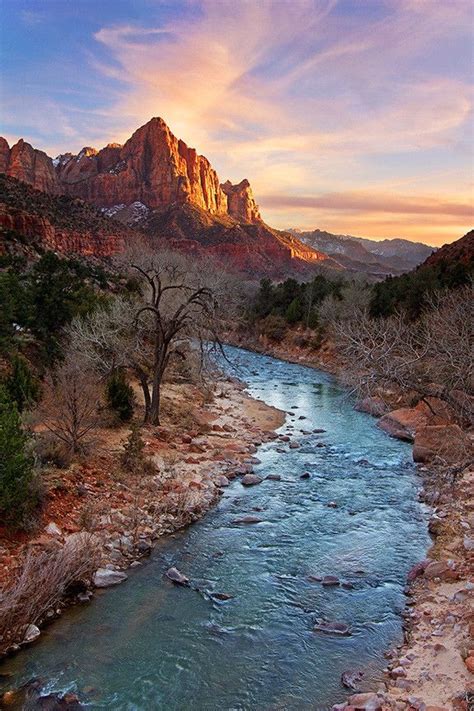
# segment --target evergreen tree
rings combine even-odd
[[[6,524],[21,527],[28,525],[28,518],[38,503],[38,496],[33,487],[34,480],[33,459],[28,452],[28,435],[22,430],[21,419],[15,403],[9,398],[5,388],[0,388],[0,516]]]
[[[288,324],[292,325],[296,323],[301,320],[302,316],[302,307],[300,302],[298,298],[294,298],[286,310],[285,314],[285,318]]]
[[[132,473],[138,473],[142,471],[145,463],[145,456],[143,451],[145,447],[145,443],[142,438],[139,425],[136,422],[132,424],[131,430],[126,442],[125,442],[123,451],[121,455],[121,462],[124,469]]]
[[[116,413],[121,422],[126,422],[130,420],[133,414],[134,408],[134,394],[133,389],[127,381],[124,371],[121,368],[113,372],[106,385],[106,397],[109,408]]]
[[[15,355],[12,360],[12,365],[11,372],[5,383],[6,388],[11,400],[15,402],[18,410],[20,413],[37,399],[39,394],[39,385],[30,368],[26,359],[19,355]]]

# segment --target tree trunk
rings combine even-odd
[[[154,376],[152,397],[151,401],[150,414],[150,423],[154,425],[160,425],[160,410],[161,388],[162,373],[159,371],[157,371]]]
[[[137,375],[141,385],[144,397],[145,409],[144,419],[144,423],[149,423],[151,420],[151,399],[147,379],[144,373],[138,372]]]

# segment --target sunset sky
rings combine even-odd
[[[2,103],[0,132],[11,143],[22,137],[53,156],[69,150],[77,153],[84,144],[100,147],[111,141],[123,142],[136,128],[154,116],[162,116],[175,134],[209,158],[222,180],[249,178],[264,219],[274,227],[316,228],[377,238],[401,236],[437,245],[457,239],[472,226],[473,170],[473,5],[471,0],[198,0],[163,2],[156,0],[3,0],[1,6]]]

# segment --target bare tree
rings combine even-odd
[[[427,374],[431,380],[444,384],[448,389],[460,389],[467,393],[472,393],[474,389],[474,361],[472,355],[474,347],[473,320],[474,313],[473,308],[473,286],[469,285],[457,290],[448,290],[434,294],[427,301],[428,310],[425,316],[426,328],[426,337],[428,352]]]
[[[376,388],[397,386],[404,391],[415,391],[421,399],[434,394],[447,400],[457,410],[463,409],[467,413],[466,406],[473,391],[473,376],[472,353],[473,340],[472,325],[472,286],[446,292],[442,292],[432,297],[425,312],[416,322],[409,321],[404,314],[398,313],[388,318],[371,318],[365,308],[355,307],[348,318],[338,319],[333,311],[330,321],[333,335],[341,352],[347,361],[356,365],[351,379],[360,394],[372,394]],[[465,396],[464,400],[456,396],[456,388]]]
[[[352,320],[355,316],[368,308],[370,297],[370,291],[365,283],[348,283],[342,288],[340,297],[333,294],[331,294],[325,298],[319,307],[318,314],[321,321],[325,326],[330,326],[343,321]]]
[[[73,348],[103,373],[109,372],[116,367],[127,367],[135,374],[142,388],[145,405],[145,422],[159,425],[161,389],[164,374],[172,357],[184,357],[185,347],[192,339],[201,347],[204,342],[219,343],[219,327],[225,317],[229,319],[232,296],[227,277],[207,263],[168,251],[152,251],[142,245],[122,257],[122,267],[138,275],[140,282],[140,294],[130,298],[119,297],[109,306],[96,312],[85,320],[75,320],[69,331]]]
[[[102,388],[98,378],[84,367],[82,362],[69,353],[62,365],[45,379],[42,399],[36,411],[35,415],[51,434],[63,444],[68,451],[75,454],[85,450],[90,440],[92,431],[98,427],[100,422],[99,412]]]

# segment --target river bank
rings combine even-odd
[[[38,617],[26,620],[28,641],[36,641],[42,626],[51,622],[72,604],[84,604],[93,598],[94,589],[108,587],[127,579],[126,569],[137,566],[149,555],[159,539],[201,518],[219,499],[224,489],[233,478],[252,471],[258,446],[276,436],[273,432],[284,422],[285,414],[245,394],[243,384],[232,378],[222,378],[211,397],[195,386],[168,384],[164,387],[162,427],[143,427],[144,453],[149,463],[148,473],[137,476],[121,469],[120,456],[129,428],[102,429],[98,434],[92,451],[66,468],[52,467],[42,472],[47,495],[34,531],[17,533],[0,528],[0,588],[7,594],[19,576],[26,557],[55,553],[82,541],[85,533],[88,537],[88,552],[93,551],[98,570],[90,580],[82,580]],[[13,636],[3,640],[3,648],[11,652],[19,649],[23,641]]]
[[[411,709],[422,711],[470,711],[474,705],[474,465],[454,460],[448,465],[418,465],[424,486],[419,498],[433,510],[428,529],[434,541],[425,558],[408,573],[406,592],[408,596],[404,615],[405,644],[387,651],[387,667],[384,688],[375,693],[358,694],[336,707],[337,711],[384,708],[400,711]],[[266,338],[230,337],[232,343],[291,362],[328,371],[344,384],[344,363],[330,342],[314,352],[301,337],[296,339],[292,338],[275,343]],[[390,393],[392,408],[402,408],[410,402],[411,393]],[[375,412],[368,401],[365,411],[377,417],[387,413],[388,408]],[[387,433],[393,435],[393,425],[388,419]]]

